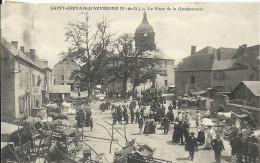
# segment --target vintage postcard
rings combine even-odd
[[[12,3],[1,4],[1,162],[36,162],[129,163],[184,163],[188,162],[205,163],[215,162],[220,163],[234,162],[239,163],[245,162],[256,163],[260,161],[260,67],[259,56],[260,2],[206,2],[122,3],[54,3],[50,4]]]

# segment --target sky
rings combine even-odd
[[[103,4],[15,4],[7,4],[1,5],[1,27],[2,37],[9,41],[18,41],[19,46],[25,46],[26,51],[32,48],[36,49],[37,54],[40,58],[49,60],[49,66],[52,67],[60,60],[58,54],[65,51],[69,46],[69,42],[65,42],[65,28],[69,22],[76,22],[82,20],[83,16],[79,10],[52,10],[50,9],[58,6],[65,7],[110,7],[124,7],[124,9],[130,7],[139,9],[145,9],[147,13],[148,22],[152,25],[155,33],[155,41],[158,49],[160,49],[167,58],[175,59],[178,62],[190,55],[191,46],[196,46],[197,51],[207,46],[211,46],[217,48],[221,47],[236,48],[243,44],[250,46],[259,44],[259,29],[260,25],[259,18],[260,16],[259,11],[260,3],[229,3],[225,2],[219,3],[155,3]],[[89,13],[92,25],[102,20],[103,16],[107,17],[110,21],[110,32],[118,34],[115,37],[125,33],[129,33],[134,34],[135,30],[142,20],[144,10],[110,10],[104,11],[98,10],[91,10]],[[179,10],[179,8],[187,8],[185,7],[202,9],[202,11],[193,11]],[[159,10],[159,8],[165,8],[165,10]],[[168,6],[172,10],[167,10]]]

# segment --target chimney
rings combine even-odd
[[[25,53],[25,47],[24,46],[20,46],[20,50],[24,53]]]
[[[48,66],[48,61],[45,59],[40,60],[47,66]]]
[[[191,46],[191,55],[195,55],[196,51],[196,46]]]
[[[247,44],[242,44],[244,45],[239,46],[239,52],[240,52],[244,54],[248,53],[247,52]]]
[[[34,62],[35,60],[35,49],[30,49],[30,57]]]
[[[18,41],[11,41],[11,43],[17,50],[18,48]]]

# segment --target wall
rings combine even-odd
[[[190,90],[194,89],[192,88],[190,83],[191,81],[191,77],[195,77],[195,86],[194,84],[195,91],[198,91],[203,90],[207,88],[211,88],[211,71],[198,71],[194,72],[188,71],[190,72],[185,72],[175,71],[175,80],[176,94],[177,96],[182,95],[185,93],[185,90]]]
[[[15,117],[15,105],[14,92],[15,94],[14,85],[14,59],[13,57],[9,58],[10,55],[8,55],[9,51],[7,51],[2,45],[1,47],[1,91],[1,121],[7,122],[11,122]]]
[[[256,107],[260,107],[260,98],[256,96],[242,83],[232,92],[232,97],[230,98],[235,99],[244,100],[244,104],[248,106]]]
[[[166,70],[167,75],[166,76],[160,75],[158,74],[156,78],[156,82],[158,86],[158,88],[164,90],[162,91],[167,91],[167,90],[170,85],[174,85],[175,84],[174,75],[175,77],[174,72],[174,61],[172,60],[161,60],[160,62],[161,68],[162,70]],[[167,80],[167,87],[165,84],[165,80]],[[167,62],[167,64],[164,63]]]
[[[55,75],[55,85],[62,85],[63,82],[64,85],[68,85],[68,83],[74,83],[74,81],[72,80],[70,80],[71,73],[75,70],[79,70],[80,68],[80,67],[77,63],[73,62],[65,61],[63,62],[58,63],[54,66],[53,71],[53,75]],[[62,79],[62,75],[64,75],[64,80]]]
[[[34,66],[32,66],[26,62],[25,62],[21,60],[15,60],[15,66],[16,68],[20,67],[20,72],[15,74],[15,115],[16,117],[20,117],[24,116],[20,114],[19,103],[19,98],[24,98],[24,112],[27,116],[30,115],[31,109],[32,107],[36,106],[36,100],[40,101],[39,102],[39,106],[42,106],[42,91],[44,87],[44,79],[45,73],[44,71],[39,69]],[[38,81],[38,76],[40,77],[41,81],[39,86],[37,85]],[[34,79],[34,86],[33,83],[33,75],[35,76]]]
[[[225,72],[228,77],[226,80],[215,80],[213,77],[213,73],[217,71],[213,71],[212,74],[212,87],[219,86],[224,86],[224,88],[223,92],[230,92],[236,88],[241,82],[241,81],[245,81],[249,80],[250,77],[253,73],[254,72],[250,69],[237,69],[235,70],[225,70]]]

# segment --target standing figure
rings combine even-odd
[[[181,108],[181,104],[182,105],[180,100],[178,100],[178,110],[182,109]]]
[[[134,120],[134,116],[135,114],[133,109],[130,114],[131,114],[131,122],[133,125]]]
[[[240,133],[236,136],[235,142],[237,150],[235,154],[236,154],[236,158],[238,163],[242,163],[242,155],[243,141],[242,139],[243,135],[244,134]]]
[[[212,126],[208,126],[206,138],[205,144],[206,143],[205,145],[205,149],[211,149],[212,146],[211,145],[212,140],[214,139],[216,134],[215,133],[214,128],[213,130]]]
[[[233,159],[237,152],[236,136],[237,135],[232,134],[234,135],[231,135],[230,139],[231,153],[231,157],[233,157]]]
[[[173,107],[171,103],[170,104],[168,107],[168,111],[172,111],[173,109]],[[162,104],[162,106],[163,106],[163,105]]]
[[[225,150],[223,143],[224,142],[220,139],[220,135],[218,133],[216,136],[216,139],[212,140],[211,144],[213,148],[215,155],[215,159],[217,163],[221,163],[221,154],[222,150]]]
[[[163,121],[164,130],[164,134],[168,134],[169,129],[170,127],[170,123],[169,119],[165,117]]]
[[[185,142],[187,142],[187,140],[188,140],[190,135],[189,130],[189,125],[187,121],[184,121],[183,126],[183,131],[185,139]]]
[[[117,120],[117,114],[115,110],[112,114],[113,118],[113,125],[115,125]]]
[[[176,109],[176,103],[175,98],[172,103],[173,109]]]
[[[187,142],[186,143],[186,147],[189,152],[189,153],[191,160],[192,162],[194,158],[195,149],[196,150],[198,148],[197,141],[196,137],[194,135],[196,134],[193,132],[191,132],[189,137],[188,138]]]
[[[90,115],[86,110],[86,117],[85,121],[86,127],[89,127],[90,123]]]
[[[129,117],[128,113],[126,113],[125,117],[125,121],[127,125],[129,121]]]
[[[248,149],[249,163],[258,163],[256,162],[259,155],[259,147],[257,142],[253,140],[255,139],[254,138],[250,138],[252,139],[249,139]]]
[[[92,133],[93,125],[93,118],[91,116],[90,121],[90,127]]]
[[[184,129],[182,121],[179,121],[179,124],[177,126],[177,130],[178,138],[176,139],[180,140],[182,145],[184,144],[183,139],[184,133]]]
[[[143,116],[142,118],[140,115],[138,123],[139,125],[140,132],[139,132],[141,136],[142,133],[144,122]]]
[[[204,130],[205,130],[203,126],[201,125],[200,124],[198,128],[198,132],[197,141],[201,144],[199,145],[203,145],[205,142],[205,135]]]
[[[126,121],[126,119],[127,109],[125,105],[123,105],[123,109],[124,107],[123,113],[124,121]]]
[[[200,119],[201,121],[200,112],[198,111],[196,111],[196,127],[199,127],[200,125]]]
[[[138,108],[135,114],[136,114],[136,121],[138,124],[139,121],[140,113]]]
[[[78,128],[82,128],[83,126],[84,121],[85,117],[83,110],[79,110],[77,113],[76,118],[77,122],[77,126]]]

